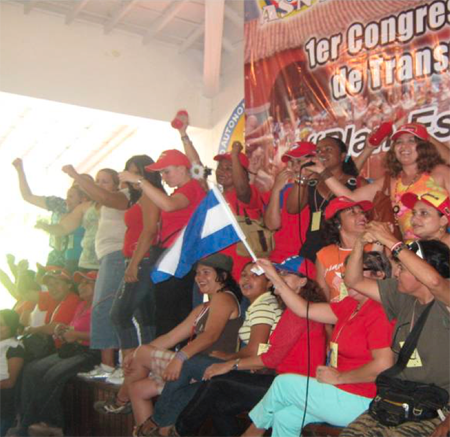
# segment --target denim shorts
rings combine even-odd
[[[91,335],[90,344],[92,349],[100,349],[119,348],[119,340],[114,326],[111,321],[110,313],[113,302],[125,273],[125,259],[121,251],[117,251],[104,256],[100,261],[100,266],[95,286],[92,314],[91,317]]]

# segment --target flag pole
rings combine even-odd
[[[253,250],[248,243],[245,235],[225,199],[220,191],[216,185],[212,185],[211,189],[213,190],[217,198],[224,208],[225,211],[237,233],[239,237],[248,251],[250,255],[254,262],[256,262],[257,258]]]

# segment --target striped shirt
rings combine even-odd
[[[245,319],[242,326],[239,331],[239,336],[242,343],[246,344],[249,342],[251,333],[251,327],[262,324],[266,324],[271,326],[270,334],[273,332],[281,316],[282,311],[276,298],[271,292],[266,292],[257,298],[248,308],[245,315]]]

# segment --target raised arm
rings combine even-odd
[[[239,154],[243,151],[243,147],[241,143],[237,141],[235,141],[232,146],[231,156],[232,168],[232,178],[237,197],[241,202],[248,204],[251,199],[251,191],[248,173],[242,165],[239,159]]]
[[[178,130],[183,144],[184,151],[186,155],[192,164],[202,164],[200,157],[192,142],[187,134],[187,128],[189,124],[189,120],[188,116],[185,111],[181,111],[176,115],[176,119],[182,124]]]
[[[450,148],[448,144],[440,141],[433,136],[431,134],[429,137],[429,142],[435,146],[438,152],[447,165],[450,165]]]
[[[114,192],[106,190],[98,185],[92,180],[89,178],[84,177],[76,171],[72,165],[65,165],[61,170],[67,174],[76,181],[83,191],[87,193],[91,199],[105,206],[120,210],[126,210],[128,207],[128,200],[126,196],[123,192],[116,191]]]
[[[292,171],[287,168],[279,172],[275,179],[274,185],[270,197],[269,202],[264,214],[264,222],[267,228],[273,231],[278,230],[281,226],[281,215],[280,198],[280,194],[290,178],[293,176]]]
[[[123,182],[128,182],[136,184],[140,184],[144,195],[148,196],[156,205],[159,208],[163,211],[168,212],[176,211],[188,207],[190,203],[186,196],[180,193],[170,196],[161,190],[157,188],[145,179],[140,176],[127,171],[125,171],[119,174],[120,180]]]
[[[37,222],[35,226],[37,229],[41,229],[53,235],[59,236],[63,236],[68,235],[75,231],[81,225],[84,213],[91,204],[91,202],[85,202],[79,205],[62,219],[59,224],[48,224],[44,222]]]
[[[402,264],[416,279],[427,287],[437,300],[440,301],[450,308],[450,291],[449,280],[444,278],[429,264],[410,250],[405,249],[398,252],[398,259]],[[367,228],[370,235],[389,249],[401,243],[397,239],[390,231],[389,227],[385,223],[371,222]]]
[[[24,173],[23,162],[21,158],[17,158],[12,163],[16,170],[18,175],[19,183],[19,187],[22,197],[25,201],[38,207],[43,209],[47,209],[46,201],[44,196],[38,196],[33,194],[26,178],[25,171]]]
[[[352,157],[354,163],[357,169],[358,173],[360,173],[363,167],[366,162],[377,148],[379,147],[377,146],[373,146],[369,143],[368,138],[371,136],[369,135],[366,140],[364,147],[364,148],[361,153],[357,156],[356,157]]]
[[[330,324],[335,324],[337,321],[337,317],[331,309],[330,303],[309,303],[309,309],[308,306],[308,302],[293,291],[276,271],[271,262],[265,259],[260,259],[256,262],[264,271],[266,275],[272,282],[278,293],[288,308],[300,317],[306,318],[307,314],[310,319],[321,323]]]
[[[345,285],[378,302],[381,302],[381,299],[378,285],[376,280],[368,278],[363,275],[363,260],[364,246],[369,242],[374,242],[373,238],[367,234],[365,234],[358,238],[350,255],[348,258],[345,273],[344,281]]]
[[[318,173],[320,177],[326,184],[335,196],[345,196],[354,201],[368,200],[372,201],[378,191],[382,189],[384,180],[384,177],[378,179],[372,183],[360,187],[353,191],[348,188],[341,182],[327,169],[326,170],[318,158],[313,158],[315,165],[308,168],[311,170]]]

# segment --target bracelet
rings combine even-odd
[[[295,181],[298,185],[305,185],[307,184],[309,179],[305,177],[298,177],[300,178],[296,178]]]
[[[189,358],[187,354],[184,351],[180,350],[175,354],[175,358],[182,362],[184,362],[188,360]]]
[[[392,255],[394,258],[398,258],[399,253],[404,249],[407,249],[408,247],[407,245],[402,242],[399,243],[401,244],[397,244],[393,245],[395,246],[391,251]]]
[[[403,242],[399,241],[395,243],[394,243],[390,249],[391,252],[396,249],[396,247],[400,246],[402,243]]]
[[[234,363],[232,367],[232,370],[236,370],[237,372],[239,364],[240,360],[240,358],[237,358]]]
[[[184,135],[180,137],[182,138],[180,139],[184,142],[185,141],[189,141],[190,143],[190,137],[189,139],[188,135]]]
[[[333,175],[329,169],[324,169],[324,170],[319,176],[322,181],[324,181],[332,177],[333,177]]]

